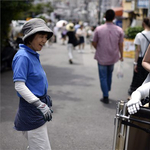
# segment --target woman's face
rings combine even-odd
[[[41,51],[42,48],[45,44],[47,40],[48,35],[46,34],[41,34],[37,33],[32,41],[29,46],[32,50],[37,51]]]

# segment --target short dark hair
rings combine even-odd
[[[33,34],[25,39],[24,42],[25,45],[31,44],[29,43],[32,42],[36,34],[40,34],[45,35],[45,34],[49,35],[48,32],[42,31],[38,31],[40,32],[35,32],[37,33]],[[49,40],[49,37],[48,38]]]
[[[145,23],[149,28],[150,26],[150,18],[147,17],[143,19],[143,23]]]
[[[114,17],[115,19],[115,14],[114,10],[110,9],[108,9],[105,14],[106,21],[113,21]]]

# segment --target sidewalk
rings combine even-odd
[[[47,47],[45,46],[40,53],[40,59],[44,69],[47,75],[49,86],[48,92],[51,96],[53,101],[53,108],[54,112],[52,121],[48,123],[48,129],[52,150],[108,150],[112,149],[113,136],[114,128],[114,118],[116,110],[116,105],[117,101],[122,100],[126,101],[127,97],[127,91],[130,85],[132,77],[133,59],[125,58],[123,68],[124,72],[124,76],[122,80],[119,80],[116,75],[117,65],[115,65],[115,69],[113,75],[112,90],[110,93],[110,104],[106,105],[99,101],[102,95],[99,84],[98,72],[97,63],[94,59],[94,54],[90,52],[90,46],[86,45],[85,49],[85,53],[81,54],[74,50],[74,64],[70,65],[68,61],[68,58],[66,45],[62,45],[60,43]],[[27,142],[22,135],[21,132],[18,132],[13,129],[13,123],[14,119],[18,106],[18,99],[14,87],[12,79],[12,71],[8,71],[1,74],[1,108],[0,106],[1,114],[1,145],[0,150],[26,150]]]

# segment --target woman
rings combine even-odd
[[[96,52],[95,51],[95,50],[92,44],[93,43],[94,31],[96,27],[94,26],[92,26],[91,29],[88,30],[88,34],[90,42],[90,48],[92,53]]]
[[[83,52],[84,48],[85,39],[86,33],[86,32],[83,25],[82,26],[81,24],[79,29],[77,29],[76,33],[79,38],[79,44],[80,42],[79,47],[79,48],[78,52],[81,53],[79,52]]]
[[[140,108],[141,105],[142,107],[141,99],[143,99],[149,96],[150,96],[150,44],[149,46],[146,53],[144,58],[143,59],[142,64],[143,66],[149,73],[147,77],[141,86],[134,91],[131,96],[131,98],[127,104],[128,108],[128,112],[131,114],[133,114],[137,112]]]
[[[62,41],[62,45],[65,45],[66,37],[67,30],[66,29],[66,23],[63,23],[62,28],[61,26],[61,31]]]
[[[25,23],[22,29],[23,34],[24,34],[23,38],[24,44],[19,44],[19,49],[13,59],[12,65],[13,73],[13,79],[17,93],[20,99],[19,106],[15,119],[14,124],[14,128],[19,131],[22,131],[24,136],[27,138],[29,146],[29,150],[51,150],[51,148],[48,136],[46,122],[52,119],[51,113],[53,112],[51,110],[52,102],[49,96],[47,95],[48,83],[45,73],[40,63],[38,51],[40,51],[46,42],[53,34],[51,30],[46,25],[44,20],[37,18],[35,18],[30,20]]]
[[[130,86],[129,90],[128,92],[130,96],[134,90],[135,91],[138,87],[142,85],[143,82],[147,76],[148,72],[142,67],[142,60],[144,56],[150,42],[150,19],[148,18],[144,18],[143,21],[143,25],[144,31],[141,32],[137,34],[135,38],[134,43],[136,46],[135,56],[134,67],[134,72],[131,85]]]

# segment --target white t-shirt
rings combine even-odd
[[[86,34],[85,29],[79,29],[81,28],[77,29],[76,34],[79,36],[83,36],[83,38]]]
[[[147,51],[148,46],[148,42],[146,38],[140,33],[138,33],[135,38],[134,43],[134,44],[142,46],[141,47],[141,52],[139,53],[139,57],[143,57],[145,53],[146,49]],[[150,31],[144,31],[146,30],[142,31],[142,32],[148,39],[150,42]]]
[[[90,41],[93,41],[94,33],[92,30],[88,30],[88,33]]]

